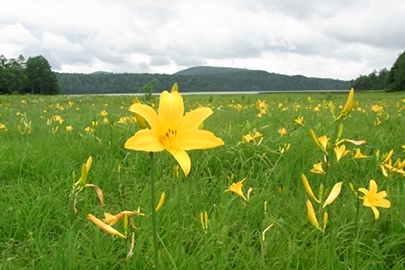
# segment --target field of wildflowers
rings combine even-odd
[[[172,89],[148,100],[126,96],[0,96],[0,210],[0,269],[403,269],[405,262],[405,199],[405,151],[404,126],[405,94],[371,92],[234,95],[182,95],[176,84]]]

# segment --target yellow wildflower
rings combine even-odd
[[[304,118],[305,117],[301,116],[299,117],[298,117],[294,120],[295,124],[304,125]]]
[[[277,129],[279,130],[277,132],[282,136],[287,134],[287,132],[286,128],[282,127],[284,128]]]
[[[158,113],[151,107],[140,103],[136,103],[131,106],[130,110],[144,118],[150,124],[150,129],[144,129],[140,130],[133,136],[126,141],[125,148],[138,151],[157,152],[167,150],[178,162],[186,176],[189,174],[191,167],[191,162],[186,150],[199,149],[207,149],[224,145],[223,141],[212,133],[208,131],[198,129],[199,125],[209,116],[213,113],[210,108],[199,108],[189,112],[184,116],[184,105],[182,96],[178,92],[176,83],[172,89],[171,93],[165,90],[161,93],[160,97]]]
[[[377,208],[378,207],[386,208],[390,208],[391,204],[389,200],[388,200],[384,198],[388,195],[385,191],[381,191],[377,193],[377,189],[378,189],[376,182],[374,180],[370,180],[369,189],[370,190],[368,190],[364,188],[360,188],[357,190],[361,192],[365,195],[362,197],[363,201],[363,205],[372,209],[374,214],[375,219],[376,221],[379,217],[379,212]]]
[[[324,163],[320,162],[319,163],[313,164],[313,170],[312,168],[310,172],[317,174],[325,174],[325,172],[322,167],[322,164]]]
[[[337,121],[338,121],[345,118],[351,111],[354,107],[356,105],[356,101],[354,99],[354,90],[352,87],[349,92],[349,94],[345,105],[340,114],[336,120]]]
[[[344,156],[350,152],[350,150],[346,150],[346,146],[345,145],[341,145],[339,148],[339,146],[335,146],[334,149],[336,156],[337,161],[338,163],[340,159]]]
[[[307,212],[308,218],[310,222],[313,226],[319,230],[321,230],[320,226],[318,221],[312,204],[310,200],[308,199],[307,198],[306,204],[307,208]]]
[[[246,201],[248,200],[245,196],[242,191],[243,186],[243,182],[247,179],[245,178],[242,179],[242,180],[236,183],[232,183],[225,191],[225,192],[229,191],[234,193],[238,195],[244,199]]]
[[[101,229],[109,234],[123,238],[126,238],[126,236],[125,236],[115,229],[105,223],[91,214],[88,214],[87,218],[91,221],[97,226]]]
[[[355,152],[356,152],[354,156],[352,157],[355,159],[360,159],[367,158],[367,156],[361,153],[361,152],[360,148],[354,148]]]
[[[341,190],[342,182],[337,182],[339,183],[335,184],[326,200],[325,201],[323,205],[323,207],[325,207],[333,202],[337,197],[340,194]]]

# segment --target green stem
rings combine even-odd
[[[178,232],[180,232],[184,231],[182,229],[182,224],[183,218],[182,220],[181,201],[181,193],[182,193],[180,189],[181,187],[180,183],[182,179],[181,173],[180,173],[177,183],[177,216]],[[183,258],[182,254],[183,246],[183,235],[184,234],[180,233],[178,235],[177,243],[178,241],[177,250],[178,261],[177,266],[181,266],[181,263]]]
[[[152,221],[153,242],[154,247],[155,263],[155,268],[158,269],[158,263],[159,263],[157,239],[156,219],[155,202],[155,193],[154,172],[154,168],[153,151],[149,153],[151,159],[150,172],[151,193],[151,201]]]
[[[356,270],[357,268],[357,255],[358,235],[358,224],[359,206],[359,200],[357,199],[356,209],[355,224],[355,238],[353,252],[354,252],[353,257],[354,258],[353,269]]]

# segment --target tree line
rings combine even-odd
[[[7,59],[4,55],[0,55],[0,94],[37,94],[52,95],[61,93],[61,88],[55,74],[51,69],[49,62],[42,56],[28,57],[27,62],[22,55],[16,58]]]
[[[139,74],[127,73],[119,74],[98,72],[90,74],[64,73],[57,73],[57,78],[63,89],[62,94],[69,94],[102,93],[136,93],[144,91],[143,87],[153,81],[153,88],[157,91],[164,89],[170,89],[173,84],[177,81],[181,92],[200,92],[255,91],[288,90],[325,90],[348,89],[350,85],[350,81],[344,81],[331,79],[309,78],[302,76],[290,76],[259,71],[247,70],[238,72],[228,73],[206,74],[202,75],[196,74],[190,75],[172,74],[174,75],[162,74]]]
[[[378,72],[375,70],[371,73],[367,75],[361,75],[357,78],[351,82],[351,87],[357,90],[384,90],[388,92],[405,91],[405,51],[400,54],[395,62],[389,71],[385,67]]]
[[[52,71],[49,62],[42,56],[29,57],[27,61],[22,55],[16,58],[7,59],[4,55],[0,55],[0,94],[78,94],[129,93],[145,92],[145,86],[152,82],[155,90],[169,89],[175,82],[179,83],[182,92],[231,91],[312,90],[333,90],[353,88],[357,90],[385,90],[389,92],[405,90],[405,50],[399,56],[389,71],[385,67],[378,72],[375,70],[367,75],[361,75],[354,80],[350,81],[316,78],[310,78],[299,75],[291,76],[255,70],[209,67],[195,67],[171,75],[165,74],[139,74],[127,73],[117,74],[105,72],[97,72],[90,74],[66,73],[56,73]]]

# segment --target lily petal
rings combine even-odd
[[[180,145],[182,150],[203,149],[207,149],[219,146],[224,145],[224,142],[219,138],[215,136],[212,132],[204,130],[194,130],[184,134],[179,134],[178,137],[178,141]]]
[[[326,200],[323,206],[324,207],[325,207],[333,202],[340,193],[341,192],[342,182],[338,182],[340,183],[335,184]]]
[[[374,199],[379,200],[380,200],[386,197],[387,195],[386,191],[382,191],[377,193],[376,193],[374,197]]]
[[[100,220],[91,214],[88,214],[87,218],[91,221],[97,226],[104,231],[112,235],[121,237],[122,238],[126,238],[125,236],[110,226]]]
[[[319,137],[318,140],[320,144],[322,147],[321,151],[322,150],[324,152],[328,151],[327,150],[327,148],[328,142],[330,138],[328,138],[328,137],[324,135],[324,136]]]
[[[358,145],[366,144],[366,140],[357,140],[359,141],[355,140],[347,139],[343,139],[339,141],[335,144],[338,145],[345,142],[351,143],[357,146]]]
[[[368,192],[368,190],[364,188],[359,188],[358,191],[359,191],[366,195]]]
[[[145,130],[140,130],[133,136],[127,140],[124,146],[124,147],[128,149],[141,151],[156,152],[162,151],[165,149],[163,144],[160,142],[158,134],[155,131],[151,130],[143,129]]]
[[[189,173],[191,168],[191,161],[189,156],[186,151],[182,150],[172,150],[168,149],[169,153],[174,157],[179,164],[183,171],[186,177]]]
[[[157,129],[161,127],[160,119],[156,113],[156,111],[151,107],[140,103],[136,103],[131,106],[129,110],[137,114],[146,120],[149,124],[151,128],[152,129]]]
[[[382,199],[380,200],[374,204],[376,207],[389,208],[391,207],[391,202],[388,200],[386,199]]]
[[[372,206],[371,207],[371,208],[374,214],[374,215],[376,221],[379,217],[379,211],[376,207]]]
[[[94,188],[96,192],[100,202],[102,206],[105,206],[103,193],[101,189],[96,185],[92,184],[85,184],[84,188],[85,187],[92,187]]]
[[[186,114],[183,119],[182,123],[180,124],[178,128],[179,132],[183,132],[185,133],[198,128],[198,127],[204,120],[210,116],[213,112],[210,108],[199,108],[186,113]]]
[[[169,123],[172,128],[176,127],[181,121],[183,117],[184,113],[184,105],[182,96],[178,92],[174,92],[170,93],[167,91],[163,91],[160,96],[158,112],[159,117],[162,123]]]
[[[369,193],[374,194],[378,193],[377,192],[378,187],[377,186],[376,182],[374,180],[370,180],[369,189]]]

